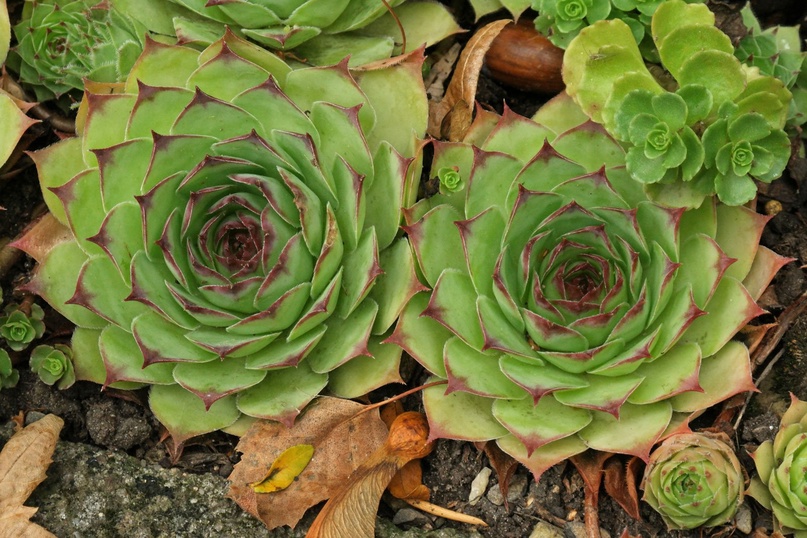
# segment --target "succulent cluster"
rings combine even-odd
[[[781,81],[748,68],[736,59],[730,39],[714,26],[714,16],[705,5],[686,3],[682,0],[668,0],[659,6],[652,18],[652,33],[663,67],[672,77],[663,87],[646,67],[629,27],[621,20],[601,21],[582,30],[569,47],[564,58],[564,78],[568,91],[588,114],[628,147],[627,167],[632,178],[645,185],[650,198],[672,206],[697,207],[708,196],[716,194],[722,203],[741,206],[756,195],[756,181],[769,182],[781,175],[790,156],[789,140],[783,129],[792,95]]]
[[[741,39],[735,51],[736,57],[747,65],[755,67],[763,74],[775,77],[783,82],[793,95],[788,112],[787,127],[801,126],[807,119],[804,111],[807,110],[807,72],[804,68],[807,61],[807,54],[802,49],[798,26],[778,26],[763,30],[758,20],[748,4],[741,10],[743,21],[748,30],[748,35]]]
[[[410,52],[424,43],[430,45],[460,30],[449,11],[439,3],[420,0],[328,0],[251,0],[229,1],[187,0],[113,0],[116,6],[144,24],[155,33],[176,36],[182,44],[207,45],[221,37],[226,29],[268,48],[286,52],[293,51],[293,57],[315,65],[329,65],[349,56],[351,67],[388,58],[395,53],[400,53],[404,39]]]
[[[807,537],[807,476],[804,471],[807,466],[807,403],[792,396],[791,405],[782,417],[780,428],[773,441],[765,441],[752,455],[758,474],[751,482],[748,494],[773,512],[779,531],[785,534],[793,534],[798,538]]]
[[[761,311],[754,302],[784,260],[757,244],[766,219],[745,208],[705,203],[696,211],[673,210],[648,201],[640,186],[625,171],[623,149],[592,121],[556,131],[509,112],[494,125],[474,124],[470,133],[480,146],[435,142],[433,167],[442,183],[441,193],[419,202],[406,212],[406,229],[429,291],[418,293],[407,306],[391,338],[447,386],[427,388],[423,397],[433,436],[477,441],[492,440],[538,475],[546,468],[588,448],[645,457],[667,429],[703,409],[752,386],[747,348],[730,338]],[[569,100],[557,99],[542,109],[537,119],[555,126],[554,109],[566,114]]]
[[[691,529],[702,526],[711,527],[730,522],[744,498],[744,475],[740,464],[725,434],[687,433],[670,436],[652,453],[643,478],[644,500],[660,514],[670,529]]]
[[[337,395],[353,397],[398,378],[399,349],[379,343],[411,295],[419,289],[407,240],[399,237],[400,207],[411,192],[410,179],[420,177],[412,158],[416,137],[425,131],[426,103],[420,68],[422,56],[412,55],[392,66],[351,74],[345,65],[292,70],[276,56],[229,33],[203,51],[149,41],[120,94],[86,96],[80,111],[79,134],[33,154],[49,207],[74,238],[52,248],[42,260],[30,287],[77,325],[72,342],[76,377],[123,388],[152,385],[149,404],[177,440],[232,425],[243,414],[289,422],[327,385]]]
[[[85,78],[97,82],[113,83],[124,80],[135,61],[142,51],[145,40],[146,28],[138,22],[110,7],[109,2],[101,0],[26,0],[21,21],[13,27],[18,44],[9,56],[7,65],[19,73],[20,80],[32,86],[38,100],[47,100],[73,90],[83,90]]]
[[[540,15],[535,19],[535,27],[557,46],[565,50],[582,29],[601,20],[619,19],[629,27],[644,56],[649,60],[658,61],[658,55],[650,36],[651,19],[656,10],[665,0],[532,0],[531,5]],[[704,0],[687,0],[688,3],[702,3]]]

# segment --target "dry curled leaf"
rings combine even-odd
[[[479,76],[487,52],[493,41],[506,25],[513,21],[507,20],[498,20],[488,24],[477,31],[467,44],[458,61],[450,83],[442,100],[431,107],[429,118],[429,126],[427,131],[431,136],[456,141],[462,140],[472,121],[476,93]]]
[[[0,538],[16,538],[51,537],[55,536],[43,528],[29,521],[37,509],[22,505],[35,489],[46,477],[46,470],[52,461],[52,457],[63,423],[62,419],[54,415],[50,414],[13,435],[0,452]]]
[[[424,457],[431,452],[433,445],[428,439],[428,424],[424,414],[413,412],[406,412],[401,414],[393,421],[387,438],[382,447],[375,451],[350,477],[350,481],[333,496],[323,508],[307,533],[306,538],[373,538],[375,529],[375,517],[381,496],[392,478],[407,462]]]
[[[349,476],[385,441],[388,430],[375,411],[360,413],[365,407],[355,402],[335,398],[321,397],[311,404],[290,428],[278,423],[265,421],[257,421],[241,439],[236,449],[243,454],[229,479],[231,483],[228,495],[245,510],[261,520],[270,529],[284,525],[294,527],[308,508],[330,497],[347,481]],[[264,478],[272,463],[288,448],[301,443],[314,446],[314,455],[306,468],[288,488],[267,495],[255,492],[249,485]]]
[[[637,487],[637,479],[642,463],[641,459],[633,456],[626,463],[620,458],[612,458],[607,461],[604,471],[604,485],[607,493],[634,519],[640,520],[639,497]]]

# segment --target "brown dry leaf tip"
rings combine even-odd
[[[514,458],[502,451],[494,441],[489,441],[484,443],[483,449],[493,469],[496,473],[502,496],[504,500],[505,511],[510,512],[509,503],[507,499],[509,490],[509,483],[519,464]]]
[[[33,538],[38,537],[55,537],[49,531],[29,521],[38,508],[22,506],[33,491],[46,477],[46,471],[50,463],[64,420],[54,415],[50,414],[13,435],[0,452],[0,536]]]
[[[424,414],[413,412],[405,412],[398,416],[393,422],[384,445],[377,450],[351,475],[350,479],[325,505],[307,533],[306,538],[373,538],[375,529],[375,518],[381,497],[394,475],[408,462],[429,455],[434,445],[428,441],[429,428]]]
[[[605,464],[604,482],[605,490],[625,511],[629,515],[635,519],[640,520],[640,513],[637,480],[642,463],[641,459],[634,456],[624,462],[622,458],[610,458]]]
[[[461,55],[443,99],[431,106],[427,131],[431,136],[456,141],[462,140],[472,122],[473,110],[480,71],[484,62],[485,56],[493,41],[506,25],[513,21],[505,20],[498,20],[488,24],[475,33],[466,46]]]

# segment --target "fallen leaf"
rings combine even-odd
[[[13,435],[0,452],[0,538],[9,537],[19,538],[54,537],[49,531],[29,521],[38,508],[23,505],[34,490],[46,477],[46,471],[50,463],[64,420],[54,415],[50,414]]]
[[[391,425],[387,439],[350,477],[350,481],[333,496],[329,500],[320,512],[307,533],[306,538],[372,538],[375,534],[375,518],[379,502],[384,491],[392,478],[407,462],[424,457],[430,453],[434,444],[428,441],[428,425],[425,415],[415,412],[406,412],[399,415]]]
[[[265,478],[260,481],[250,484],[254,491],[258,493],[271,493],[285,489],[294,482],[294,481],[307,466],[314,454],[314,448],[312,445],[302,444],[290,447],[274,460]]]
[[[380,419],[376,410],[360,413],[366,407],[353,401],[321,396],[307,407],[291,428],[275,422],[257,421],[239,441],[236,449],[242,453],[241,460],[235,467],[229,478],[231,483],[228,495],[246,511],[262,521],[270,529],[285,525],[294,527],[307,509],[330,497],[347,481],[349,476],[379,447],[383,445],[387,435],[387,428]],[[262,479],[273,462],[290,446],[306,444],[314,446],[314,455],[307,467],[288,488],[269,494],[256,493],[249,485]]]
[[[612,458],[607,461],[604,471],[604,484],[606,492],[624,509],[626,513],[635,519],[640,520],[639,498],[637,487],[638,470],[642,464],[641,458],[633,456],[626,463],[620,458]]]
[[[501,450],[496,443],[492,441],[484,442],[483,449],[493,469],[496,473],[502,496],[503,496],[505,509],[509,514],[509,503],[507,499],[509,490],[509,482],[513,475],[519,464],[515,459]]]
[[[428,501],[430,497],[430,492],[428,488],[422,484],[422,471],[420,459],[415,459],[406,464],[392,477],[387,488],[391,495],[399,499]],[[400,399],[383,406],[380,410],[380,417],[390,430],[396,418],[404,412]]]
[[[438,138],[445,138],[451,141],[461,141],[472,122],[474,106],[479,75],[487,52],[496,37],[506,25],[513,21],[507,20],[498,20],[488,24],[477,31],[467,44],[460,56],[450,83],[442,100],[431,107],[427,132],[432,136]]]

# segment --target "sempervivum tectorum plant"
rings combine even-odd
[[[773,441],[765,441],[752,455],[758,475],[752,479],[747,493],[767,508],[773,511],[778,531],[784,534],[792,534],[798,538],[807,537],[807,463],[807,403],[791,395],[791,405],[782,417],[780,427]]]
[[[546,467],[588,449],[647,457],[651,447],[669,430],[697,412],[736,393],[752,389],[747,348],[730,338],[761,310],[754,301],[785,260],[757,244],[766,218],[744,208],[705,204],[696,211],[672,210],[647,201],[639,185],[624,172],[624,150],[597,125],[588,122],[564,131],[551,111],[556,107],[568,114],[569,103],[559,100],[540,112],[538,119],[555,130],[509,112],[493,126],[480,119],[469,135],[482,149],[461,144],[435,143],[434,173],[457,187],[423,200],[406,212],[407,230],[423,276],[431,291],[416,294],[402,315],[392,339],[447,385],[426,389],[424,399],[433,437],[497,441],[500,447],[539,475]],[[463,181],[444,171],[453,169]]]
[[[706,432],[676,434],[668,438],[652,453],[642,481],[643,499],[660,514],[670,529],[692,529],[698,527],[713,527],[730,521],[743,501],[745,478],[740,464],[725,434],[714,434]]]
[[[123,388],[150,385],[150,406],[177,440],[232,425],[242,414],[290,422],[329,382],[332,393],[353,397],[396,378],[400,350],[379,342],[417,286],[409,244],[399,236],[400,207],[407,193],[415,139],[425,131],[426,105],[418,55],[400,59],[393,65],[351,74],[344,63],[332,67],[292,70],[276,56],[230,34],[201,51],[149,41],[120,94],[87,94],[80,108],[78,135],[33,154],[51,213],[69,229],[68,238],[45,253],[35,253],[41,263],[30,287],[78,326],[72,340],[76,377]],[[19,244],[32,252],[30,240]]]
[[[98,82],[109,83],[123,81],[142,50],[145,41],[146,27],[111,7],[109,3],[101,0],[26,0],[21,20],[13,29],[18,43],[8,60],[9,66],[19,73],[21,81],[32,85],[38,100],[51,99],[69,91],[84,88],[84,78]]]

